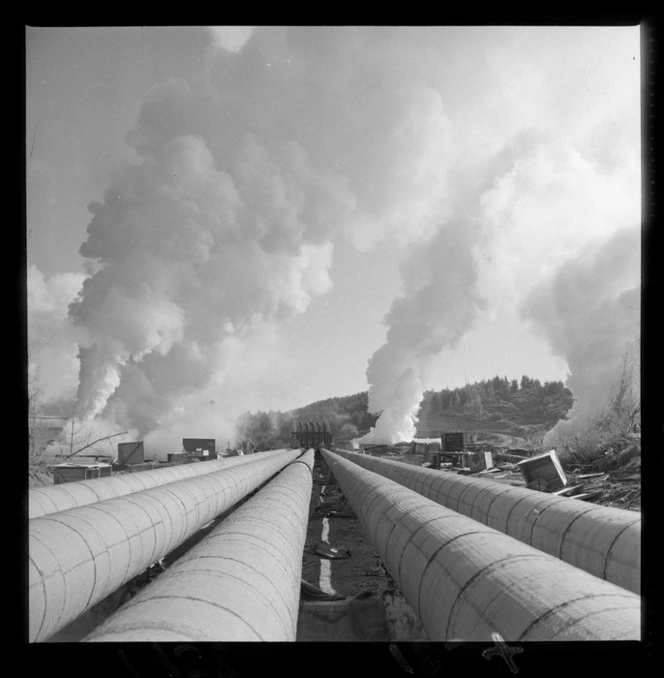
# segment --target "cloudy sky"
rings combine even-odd
[[[640,282],[640,72],[639,27],[258,27],[28,28],[26,66],[27,238],[30,359],[38,368],[46,399],[76,399],[76,414],[167,446],[184,435],[232,437],[234,417],[248,409],[290,409],[316,400],[370,389],[370,407],[383,412],[381,435],[391,440],[412,435],[412,417],[424,389],[450,387],[497,375],[566,380],[588,404],[606,391],[627,344],[637,338]]]

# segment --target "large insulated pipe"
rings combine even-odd
[[[202,527],[235,504],[300,455],[300,450],[287,450],[260,461],[155,487],[147,490],[29,520],[29,642],[45,640],[89,608],[177,547]]]
[[[361,454],[335,450],[335,453],[367,469],[399,483],[439,504],[476,520],[597,576],[636,593],[640,591],[641,514],[616,508],[596,506],[579,500],[555,496],[521,487],[515,487],[482,478],[475,478],[423,468]]]
[[[171,641],[296,641],[303,550],[306,537],[314,458],[314,451],[310,450],[288,466],[159,577],[84,639],[101,642],[124,641],[166,642]]]
[[[391,480],[362,468],[338,455],[324,450],[323,456],[389,572],[418,616],[432,641],[492,641],[492,633],[499,633],[505,641],[556,640],[640,640],[640,597],[600,579],[472,519],[437,504]]]
[[[196,463],[186,464],[132,474],[125,474],[83,481],[71,482],[29,490],[29,519],[121,496],[171,482],[232,467],[265,458],[282,451],[279,450]]]

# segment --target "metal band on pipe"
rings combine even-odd
[[[132,474],[125,474],[83,481],[78,481],[38,488],[29,489],[29,519],[125,495],[167,483],[236,466],[266,458],[282,451],[277,450],[197,463],[186,464]]]
[[[362,454],[335,450],[334,453],[362,467],[394,481],[439,504],[478,521],[586,571],[635,593],[640,593],[641,515],[634,512],[616,508],[598,506],[570,498],[559,497],[525,488],[505,485],[484,478],[473,478],[424,468]]]
[[[228,517],[213,531],[84,640],[98,642],[129,641],[295,641],[296,635],[303,552],[306,535],[314,458],[314,452],[310,450],[283,470],[253,497]]]
[[[29,642],[45,640],[102,599],[177,547],[202,527],[232,506],[300,455],[300,450],[288,450],[256,462],[155,487],[147,490],[30,520],[29,526]]]
[[[493,633],[499,633],[505,641],[554,640],[640,640],[640,600],[638,596],[518,541],[500,532],[438,504],[386,478],[366,470],[336,454],[323,450],[323,456],[389,572],[418,616],[432,641],[461,640],[491,642]]]

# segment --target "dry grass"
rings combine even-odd
[[[34,488],[43,486],[53,484],[53,474],[46,460],[40,457],[35,456],[31,456],[29,460],[28,477],[28,482],[29,488]]]
[[[611,460],[637,445],[639,455],[641,442],[640,429],[640,401],[638,373],[634,356],[626,353],[623,358],[622,370],[613,387],[603,409],[595,419],[590,420],[583,431],[559,442],[559,453],[561,460],[568,466],[587,466],[591,464],[598,464],[602,460]]]

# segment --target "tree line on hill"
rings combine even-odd
[[[499,428],[537,424],[553,425],[565,416],[573,402],[572,392],[559,381],[540,382],[525,375],[519,380],[496,377],[453,389],[431,390],[425,392],[418,416],[425,420],[439,415],[462,416]],[[343,443],[367,433],[378,417],[367,412],[369,394],[365,391],[348,396],[325,399],[285,413],[278,411],[245,412],[238,421],[238,440],[245,440],[253,447],[259,450],[289,446],[293,429],[297,422],[327,422],[336,443]]]
[[[440,391],[426,391],[420,410],[421,415],[444,414],[469,416],[477,420],[490,422],[505,426],[515,425],[546,424],[551,426],[564,417],[573,404],[573,394],[561,381],[547,381],[542,384],[539,380],[523,375],[520,381],[497,376],[489,380],[485,380],[454,389],[444,389]]]

